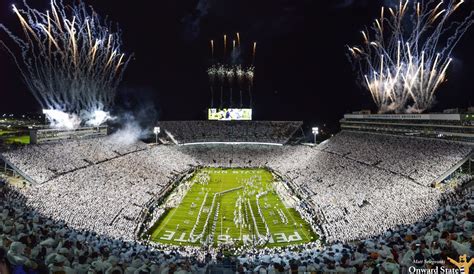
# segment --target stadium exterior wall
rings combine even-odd
[[[395,120],[431,120],[452,121],[461,121],[461,114],[345,114],[343,118],[350,119],[372,119]]]
[[[35,129],[30,131],[30,139],[31,144],[39,144],[53,141],[71,139],[78,139],[91,137],[106,136],[108,133],[108,126],[101,126],[99,127],[84,127],[76,129],[69,130],[61,129]]]

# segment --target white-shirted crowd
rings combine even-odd
[[[171,141],[181,144],[184,143],[207,142],[252,142],[275,143],[283,144],[287,142],[292,135],[302,126],[302,122],[294,121],[234,121],[230,122],[212,121],[181,121],[177,122],[171,121],[163,121],[158,124],[165,133],[170,137]]]
[[[74,170],[83,168],[129,153],[148,148],[143,142],[138,142],[134,144],[124,144],[113,142],[114,139],[107,137],[100,137],[98,138],[61,141],[30,146],[25,146],[13,151],[3,152],[3,157],[37,183],[43,183],[62,174],[70,172]]]
[[[410,138],[402,136],[390,136],[379,134],[357,132],[343,131],[335,136],[323,146],[323,150],[337,154],[350,159],[378,167],[399,174],[406,176],[421,184],[428,186],[443,173],[449,170],[453,164],[468,156],[472,147],[447,141],[439,140],[421,140],[418,138]]]
[[[321,147],[301,146],[258,146],[236,145],[170,146],[165,145],[149,147],[143,143],[127,146],[114,145],[106,138],[65,142],[29,147],[3,154],[4,158],[32,178],[45,183],[36,185],[9,197],[16,203],[24,203],[24,209],[49,220],[51,226],[64,226],[75,233],[89,231],[87,235],[93,238],[92,232],[102,239],[129,245],[137,240],[137,230],[142,222],[149,202],[162,196],[173,181],[180,175],[197,166],[238,166],[267,167],[284,176],[290,187],[302,197],[301,207],[311,212],[315,231],[329,243],[339,243],[316,253],[320,247],[314,243],[304,247],[319,259],[320,267],[324,264],[326,255],[334,252],[333,266],[346,266],[342,258],[353,253],[348,260],[354,260],[355,247],[343,249],[349,242],[374,237],[396,229],[401,225],[408,225],[440,214],[439,208],[447,194],[429,186],[433,180],[471,153],[472,147],[441,141],[348,132],[342,132]],[[157,246],[162,249],[180,254],[174,257],[160,252],[161,256],[170,256],[179,262],[182,255],[203,254],[199,249],[183,248],[179,252],[171,247]],[[241,267],[265,256],[253,254],[239,259]],[[404,161],[410,161],[410,167],[417,173],[403,171]],[[180,265],[189,271],[192,264],[185,258]],[[290,249],[277,249],[280,254],[275,258],[282,258]],[[295,252],[290,253],[293,259],[298,258],[299,248],[295,247]],[[109,260],[100,254],[95,257],[103,261]],[[285,257],[288,261],[282,263],[287,266],[291,265],[290,257]],[[120,258],[121,262],[127,265],[132,262]],[[220,259],[216,250],[213,254],[215,260]],[[273,253],[265,249],[258,252],[268,252],[271,258]],[[269,268],[271,261],[261,265]],[[401,148],[405,153],[393,152]],[[142,246],[140,250],[146,253],[146,247]],[[75,262],[69,259],[69,267]]]
[[[55,219],[63,220],[72,227],[89,229],[101,234],[130,240],[135,238],[137,226],[141,223],[141,212],[146,211],[145,205],[151,200],[162,195],[165,190],[179,172],[186,169],[190,159],[186,159],[185,155],[174,153],[173,146],[160,146],[155,148],[126,155],[70,172],[37,186],[26,189],[25,196],[29,198],[27,203],[42,213]]]
[[[154,273],[206,273],[210,270],[217,272],[227,269],[240,273],[406,273],[408,268],[454,267],[447,258],[452,258],[457,261],[459,256],[466,255],[469,259],[474,256],[473,226],[474,222],[474,191],[466,189],[445,194],[439,208],[428,217],[413,224],[397,226],[376,237],[349,243],[333,243],[322,247],[316,244],[268,249],[250,250],[230,249],[233,255],[226,255],[218,250],[152,245],[138,241],[127,241],[98,234],[87,230],[73,229],[63,221],[54,220],[45,216],[24,203],[26,199],[19,191],[7,185],[0,185],[0,270],[1,274],[20,273],[125,273],[129,274]]]

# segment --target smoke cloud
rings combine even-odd
[[[153,98],[156,93],[156,91],[148,87],[126,87],[119,90],[118,99],[114,113],[115,119],[109,124],[118,130],[110,136],[111,141],[121,144],[131,144],[139,140],[148,138],[152,133],[153,128],[156,124],[158,117],[157,107]]]
[[[88,126],[97,127],[103,125],[108,121],[112,121],[116,118],[111,116],[109,112],[101,110],[86,111],[86,110],[81,111],[80,115],[73,113],[68,113],[62,110],[58,109],[44,109],[43,112],[45,114],[51,128],[60,129],[65,129],[69,130],[76,129],[82,126]]]
[[[44,109],[43,112],[48,120],[51,128],[66,129],[70,130],[78,128],[81,124],[81,120],[80,117],[75,114],[70,114],[59,110],[53,109]]]
[[[193,14],[189,14],[185,17],[183,18],[183,22],[185,26],[185,31],[184,35],[186,39],[192,40],[196,39],[200,33],[201,21],[203,17],[207,15],[209,10],[211,6],[208,0],[199,0],[196,6],[195,10]]]
[[[123,126],[110,136],[110,141],[122,145],[129,145],[147,137],[150,133],[150,131],[141,127],[138,121],[135,120],[134,117],[130,116]]]

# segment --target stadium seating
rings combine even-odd
[[[457,194],[431,187],[432,181],[472,153],[472,147],[444,141],[344,131],[318,147],[302,145],[288,146],[246,145],[242,144],[226,145],[211,144],[188,146],[162,145],[150,147],[143,143],[123,145],[114,143],[108,138],[87,139],[32,146],[4,153],[2,157],[39,183],[25,190],[8,190],[10,204],[21,204],[22,210],[31,211],[43,218],[59,221],[55,226],[66,226],[80,234],[86,231],[92,231],[113,246],[121,245],[116,240],[140,242],[137,234],[149,205],[164,194],[171,183],[194,167],[205,166],[236,167],[266,167],[282,175],[301,198],[300,206],[310,210],[313,229],[325,239],[328,249],[324,249],[318,242],[299,247],[298,251],[281,248],[274,251],[262,250],[260,256],[274,257],[275,252],[280,252],[277,257],[285,267],[291,267],[290,261],[305,249],[307,258],[317,258],[321,263],[315,263],[314,268],[328,267],[325,260],[333,262],[333,267],[351,268],[361,267],[360,262],[369,261],[371,253],[383,254],[387,269],[390,263],[398,266],[407,265],[413,240],[401,243],[402,257],[388,262],[387,248],[382,246],[387,238],[394,241],[416,231],[426,232],[424,221],[441,218],[447,214],[459,218],[463,217],[461,211],[449,212],[439,208],[449,202],[459,204]],[[170,247],[146,242],[158,250],[173,250],[184,256],[196,256],[192,262],[198,264],[206,259],[198,249],[190,247],[177,251]],[[236,258],[242,268],[251,263],[258,267],[269,267],[269,263],[243,256]],[[130,265],[138,253],[146,253],[146,248],[128,247],[131,251],[122,259]],[[352,254],[356,257],[351,265],[345,265],[349,259],[342,260],[345,254]],[[355,241],[363,243],[365,250],[350,244]],[[467,206],[473,206],[472,192],[466,194],[470,199]],[[466,245],[466,238],[460,238],[460,245]],[[246,253],[238,248],[235,253],[239,254]],[[449,230],[449,222],[441,230]],[[9,231],[7,222],[2,231]],[[87,238],[95,238],[94,234],[87,234]],[[466,204],[461,204],[459,208],[465,210]],[[2,203],[4,208],[10,208],[9,204]],[[469,215],[465,221],[474,221]],[[341,254],[337,259],[334,254]]]
[[[24,271],[39,273],[159,273],[202,273],[230,271],[237,273],[342,273],[372,273],[376,271],[384,273],[407,273],[415,259],[423,259],[418,267],[430,268],[435,267],[455,267],[444,258],[448,254],[456,260],[461,253],[472,257],[472,230],[474,202],[474,191],[466,191],[447,194],[436,211],[429,216],[415,223],[398,227],[379,236],[346,244],[337,243],[328,244],[323,247],[312,244],[271,249],[261,249],[251,253],[238,249],[230,250],[234,255],[225,255],[214,249],[205,250],[191,247],[175,247],[163,245],[153,245],[139,240],[131,242],[85,230],[71,229],[64,221],[51,219],[39,213],[33,208],[25,205],[25,197],[16,189],[6,186],[0,186],[0,267],[6,273]]]
[[[140,209],[172,182],[176,175],[186,172],[192,167],[207,166],[240,167],[244,166],[267,167],[285,176],[302,197],[307,197],[305,206],[310,207],[318,219],[320,233],[325,236],[327,241],[348,241],[377,235],[397,224],[410,223],[434,211],[443,192],[428,186],[440,175],[470,154],[472,150],[470,146],[441,141],[343,131],[321,146],[315,147],[300,145],[292,146],[238,145],[207,145],[185,146],[163,145],[149,148],[143,143],[128,145],[115,145],[105,138],[59,142],[55,144],[32,146],[6,153],[2,156],[40,183],[48,182],[32,188],[25,194],[30,204],[46,215],[68,221],[72,227],[91,229],[111,236],[133,239],[137,237],[134,233],[141,222]],[[380,215],[386,216],[375,223],[368,217]],[[78,192],[82,193],[81,197],[76,197]]]
[[[162,121],[157,124],[168,136],[174,142],[178,144],[204,142],[248,142],[271,143],[283,144],[287,142],[296,131],[302,126],[302,122],[265,121],[181,121],[177,122],[171,121]]]
[[[32,146],[28,146],[22,147],[17,150],[3,153],[3,157],[14,166],[25,173],[37,183],[43,183],[61,174],[66,173],[117,157],[124,154],[144,149],[148,146],[141,142],[126,145],[114,142],[110,138],[100,137],[100,138],[88,139],[69,140]]]
[[[346,131],[342,131],[324,145],[323,150],[334,153],[353,160],[362,162],[368,165],[372,165],[408,177],[421,184],[429,186],[438,177],[444,172],[450,169],[454,164],[469,155],[471,148],[468,146],[451,142],[440,140],[410,138],[401,136],[386,135]]]

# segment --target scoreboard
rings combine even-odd
[[[212,108],[208,109],[208,120],[230,121],[231,120],[252,120],[252,109],[248,108],[225,108],[221,109]]]

